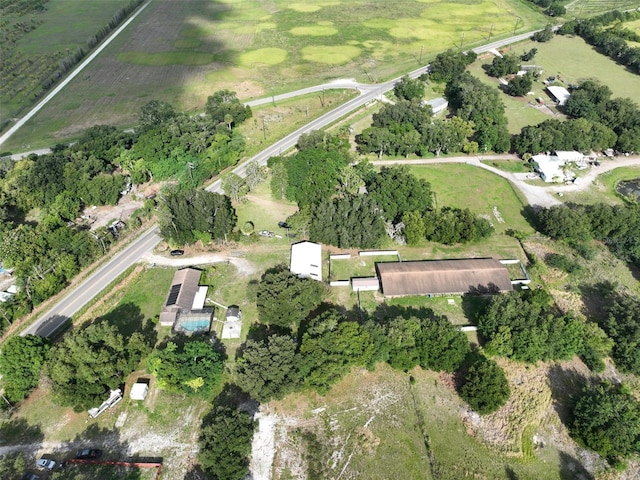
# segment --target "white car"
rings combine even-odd
[[[44,458],[40,458],[37,462],[37,466],[41,469],[52,470],[55,468],[56,464],[55,460]]]

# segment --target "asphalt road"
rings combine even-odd
[[[28,328],[21,333],[22,336],[29,334],[39,335],[45,337],[50,336],[85,305],[89,302],[128,268],[138,262],[143,255],[154,248],[160,242],[159,227],[155,225],[143,233],[106,263],[90,275],[77,286],[71,290],[68,294],[44,314]]]
[[[46,337],[54,332],[119,276],[123,272],[141,258],[142,254],[153,249],[160,240],[157,226],[147,231],[133,241],[63,298],[48,311],[42,315],[28,328],[23,331],[20,335],[35,334]],[[390,81],[373,85],[359,84],[353,81],[339,81],[302,90],[305,94],[320,91],[324,88],[357,88],[361,95],[330,111],[293,132],[235,168],[232,172],[244,178],[246,166],[249,162],[256,161],[263,166],[270,157],[282,154],[295,145],[300,135],[326,127],[370,101],[378,98],[391,89],[400,77]],[[520,41],[531,36],[533,32],[530,32],[491,43],[473,50],[479,53]],[[301,91],[289,93],[254,101],[265,103],[294,96]],[[221,180],[218,179],[207,187],[208,191],[222,193]],[[416,78],[427,71],[429,66],[425,65],[409,73],[409,78]],[[343,82],[342,86],[335,87]]]

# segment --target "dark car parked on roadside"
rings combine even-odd
[[[171,256],[182,256],[184,253],[184,251],[179,249],[174,249],[176,250],[171,250],[170,253]]]
[[[102,451],[98,449],[81,449],[76,451],[76,459],[97,459],[101,457],[102,453]]]

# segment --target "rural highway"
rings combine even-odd
[[[139,261],[143,254],[153,249],[160,240],[158,227],[154,226],[135,239],[101,267],[74,288],[51,308],[37,319],[30,327],[22,331],[20,335],[34,334],[46,337],[51,335],[86,304],[95,297],[129,267]],[[249,105],[256,105],[289,98],[301,94],[318,92],[325,88],[354,88],[360,90],[360,95],[315,119],[265,149],[231,171],[244,178],[247,164],[256,160],[260,165],[264,165],[270,157],[280,155],[296,145],[300,135],[323,128],[329,125],[369,102],[381,97],[394,86],[401,77],[383,83],[370,85],[356,83],[351,80],[342,80],[285,94],[248,102]],[[473,51],[484,52],[529,38],[535,32],[529,32],[479,47]],[[221,180],[217,179],[205,189],[211,192],[222,193]],[[428,71],[428,64],[406,74],[411,78],[416,78]]]

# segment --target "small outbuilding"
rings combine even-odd
[[[424,104],[431,106],[433,114],[434,116],[444,111],[448,108],[448,101],[444,98],[440,97],[424,102]]]
[[[315,280],[322,281],[322,248],[320,244],[308,241],[302,241],[291,245],[291,252],[290,271],[302,277],[311,278]]]
[[[221,337],[223,339],[236,339],[240,338],[242,325],[241,318],[242,315],[239,307],[234,305],[227,307],[225,315],[225,321],[222,332]]]
[[[136,383],[132,387],[129,395],[131,400],[145,400],[148,393],[149,387],[149,379],[138,379]]]
[[[547,90],[551,96],[556,102],[560,106],[565,106],[570,96],[569,91],[563,87],[559,86],[552,85],[547,87]]]

